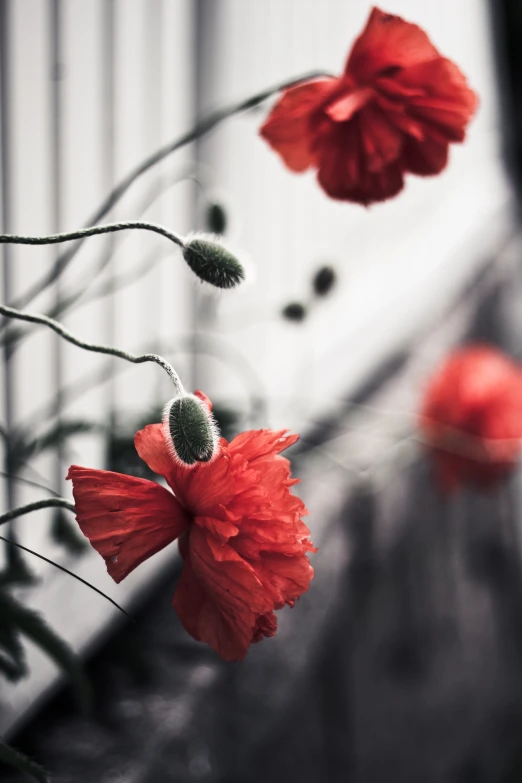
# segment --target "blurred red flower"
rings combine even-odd
[[[299,480],[290,478],[290,462],[278,454],[299,438],[281,431],[261,430],[244,432],[229,442],[222,438],[218,456],[211,462],[186,469],[169,454],[161,424],[147,426],[135,435],[135,445],[139,455],[154,472],[164,477],[173,492],[154,482],[116,473],[71,466],[67,477],[72,480],[79,527],[105,560],[108,572],[119,583],[139,564],[178,538],[184,565],[173,599],[173,605],[186,629],[196,640],[207,643],[227,661],[243,659],[251,643],[276,634],[277,622],[274,611],[287,604],[291,606],[308,588],[314,573],[306,553],[315,551],[309,539],[309,530],[300,518],[308,513],[302,501],[289,490]]]
[[[491,487],[511,470],[522,448],[522,370],[514,361],[495,348],[486,345],[476,344],[455,350],[438,369],[430,381],[424,395],[419,420],[419,427],[428,448],[432,455],[438,477],[444,490],[452,490],[460,485],[469,484],[484,488]]]
[[[311,167],[318,169],[318,181],[327,194],[333,198],[367,205],[393,197],[404,187],[404,173],[431,175],[440,173],[447,164],[449,143],[464,141],[466,127],[477,107],[477,97],[456,65],[450,60],[441,56],[420,27],[373,7],[364,31],[355,42],[342,75],[303,83],[285,91],[261,129],[261,134],[294,172],[301,172]]]

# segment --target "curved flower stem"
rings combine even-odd
[[[312,79],[330,77],[332,74],[321,72],[310,72],[299,77],[284,81],[260,92],[248,98],[217,110],[195,124],[193,128],[184,134],[155,152],[144,160],[134,169],[115,187],[92,215],[87,222],[89,226],[97,223],[105,217],[137,179],[172,153],[204,135],[228,118],[258,105],[274,94],[280,91]],[[78,251],[80,243],[58,257],[50,272],[34,284],[28,291],[13,302],[14,307],[22,308],[26,306],[40,293],[50,286],[60,275]]]
[[[234,368],[244,382],[249,395],[252,426],[266,426],[267,391],[263,380],[243,354],[218,336],[205,335],[185,335],[173,337],[164,342],[145,345],[141,348],[160,351],[169,355],[183,353],[191,354],[193,352],[211,356]],[[63,389],[63,403],[65,407],[80,399],[82,395],[105,382],[110,369],[108,365],[83,376]],[[47,421],[53,414],[54,401],[49,401],[33,413],[27,426],[37,429],[42,421]],[[126,366],[118,365],[116,369],[118,373],[127,370]]]
[[[141,355],[135,355],[116,348],[85,342],[77,338],[56,321],[44,315],[22,312],[10,307],[0,305],[0,315],[33,323],[46,325],[72,344],[85,350],[118,357],[135,364],[139,364],[147,362],[154,362],[163,368],[174,384],[177,394],[184,393],[184,388],[178,375],[172,366],[162,357],[153,353],[149,353]]]
[[[71,576],[85,585],[106,599],[130,619],[133,620],[124,609],[111,598],[99,589],[76,574],[72,572],[63,566],[33,550],[30,549],[10,539],[0,536],[0,540],[1,540],[26,552],[35,556]]]
[[[115,249],[112,245],[100,257],[88,277],[81,282],[75,291],[62,298],[60,302],[45,313],[49,317],[57,319],[62,317],[80,299],[80,306],[94,299],[116,291],[137,279],[148,271],[159,261],[164,258],[155,251],[148,256],[141,265],[121,278],[123,282],[117,280],[108,282],[105,288],[100,293],[92,294],[89,291],[96,278],[102,274],[113,256]],[[147,211],[157,199],[172,187],[185,181],[192,181],[206,193],[206,189],[203,183],[193,172],[195,163],[185,173],[177,171],[167,182],[161,181],[155,183],[137,209],[136,214],[138,218]],[[0,325],[0,332],[7,331],[0,342],[9,342],[9,352],[13,353],[20,341],[24,339],[32,330],[20,332],[6,330],[6,323]]]
[[[32,236],[0,234],[0,244],[10,243],[15,244],[38,245],[58,244],[64,242],[87,238],[92,236],[132,229],[148,230],[164,236],[182,248],[186,247],[182,238],[160,225],[142,221],[125,221],[116,223],[97,226],[91,226],[71,232],[66,232],[53,235],[39,236]]]
[[[65,508],[75,513],[76,510],[74,505],[64,498],[59,497],[57,498],[51,498],[38,501],[13,509],[0,515],[0,525],[8,522],[19,517],[37,510],[50,507],[58,507]]]

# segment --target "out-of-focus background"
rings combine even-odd
[[[80,716],[61,672],[38,646],[26,643],[28,675],[14,682],[0,678],[0,734],[47,766],[56,782],[138,783],[244,781],[471,782],[516,780],[522,769],[522,600],[520,475],[490,497],[465,492],[456,499],[441,498],[414,434],[419,399],[431,371],[452,346],[469,339],[487,340],[522,358],[522,284],[518,202],[522,144],[520,97],[522,18],[517,0],[388,0],[386,9],[422,26],[440,51],[457,62],[481,98],[465,144],[452,146],[448,169],[436,179],[409,178],[401,196],[368,209],[327,199],[311,175],[293,176],[257,134],[271,101],[229,120],[141,177],[112,211],[108,220],[148,219],[180,233],[217,228],[248,258],[248,282],[236,290],[218,296],[199,286],[166,239],[134,232],[87,240],[61,276],[27,305],[27,296],[67,247],[1,246],[1,300],[55,316],[79,337],[136,352],[155,350],[174,363],[187,388],[203,388],[212,398],[225,435],[260,426],[292,428],[303,435],[292,456],[316,546],[314,583],[294,609],[282,611],[278,636],[252,648],[243,664],[227,664],[186,635],[169,605],[179,568],[176,544],[143,565],[120,586],[113,585],[99,556],[83,546],[66,514],[40,512],[14,522],[9,534],[94,583],[131,612],[137,622],[125,624],[116,610],[79,583],[34,559],[24,558],[34,578],[15,592],[84,658],[96,695],[93,715]],[[339,72],[372,4],[359,0],[0,0],[0,218],[3,233],[44,234],[82,227],[106,195],[135,165],[213,110],[310,70]],[[137,428],[158,419],[171,390],[155,365],[134,366],[76,349],[45,329],[14,325],[2,332],[0,398],[4,466],[0,498],[4,509],[44,497],[40,484],[68,497],[67,466],[72,463],[141,474],[131,441]],[[313,290],[317,272],[327,268],[334,285],[323,295]],[[11,783],[22,778],[6,769],[0,778]],[[5,567],[14,555],[8,547],[0,556]]]

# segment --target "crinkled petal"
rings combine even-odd
[[[174,461],[170,455],[165,440],[161,423],[147,426],[136,434],[134,443],[138,453],[154,473],[163,475],[183,506],[193,513],[211,514],[216,507],[226,506],[234,495],[234,486],[227,479],[230,460],[226,451],[227,440],[222,439],[220,454],[212,462],[198,464],[189,469]]]
[[[272,637],[276,635],[277,629],[277,619],[274,612],[270,612],[257,618],[256,625],[253,632],[251,643],[256,643],[267,637]]]
[[[269,595],[275,609],[281,608],[286,604],[293,606],[296,600],[309,589],[310,583],[314,575],[314,571],[306,555],[290,557],[276,552],[264,553],[260,559],[255,561],[255,570],[263,585],[264,590]]]
[[[438,52],[422,29],[398,16],[384,12],[374,6],[371,12],[365,28],[354,44],[348,59],[345,72],[353,75],[363,82],[379,75],[393,74],[396,69],[408,68],[439,56]]]
[[[359,126],[361,138],[361,147],[364,158],[364,167],[368,172],[377,173],[381,172],[390,164],[394,162],[399,158],[404,142],[403,134],[377,105],[369,105],[359,115]]]
[[[224,543],[228,541],[232,537],[237,536],[239,529],[234,523],[227,519],[197,515],[194,518],[194,523],[203,529],[208,531],[216,538]]]
[[[108,572],[115,581],[119,582],[141,563],[176,539],[188,527],[189,517],[172,493],[154,482],[108,471],[94,470],[73,465],[69,470],[67,478],[72,480],[76,511],[76,518],[81,529],[92,545],[105,560]]]
[[[403,175],[399,163],[395,162],[376,172],[369,171],[366,166],[366,154],[361,139],[361,131],[359,126],[360,114],[352,122],[337,126],[317,141],[318,169],[318,181],[328,195],[335,199],[350,201],[365,205],[384,200],[397,194],[403,187]]]
[[[270,113],[260,131],[261,135],[282,158],[286,165],[295,172],[301,172],[313,165],[314,159],[311,150],[310,128],[309,123],[311,114],[337,84],[338,79],[327,79],[308,82],[289,89],[285,92]]]
[[[272,604],[253,568],[227,544],[223,544],[196,526],[190,530],[188,551],[184,554],[185,560],[183,572],[174,597],[174,606],[186,630],[197,639],[207,643],[226,660],[243,660],[251,642],[258,618],[273,609]]]
[[[370,88],[356,89],[350,88],[326,103],[323,110],[328,117],[335,122],[345,122],[351,120],[353,116],[371,101],[374,96],[374,90]]]
[[[168,449],[163,432],[163,428],[161,424],[151,424],[136,433],[134,443],[137,453],[153,472],[164,477],[174,490],[174,478],[177,466]]]
[[[421,176],[434,175],[439,173],[447,166],[449,151],[448,144],[435,141],[429,138],[422,141],[414,139],[408,139],[405,144],[402,156],[402,162],[405,170]]]
[[[408,101],[408,113],[415,118],[425,122],[428,128],[436,128],[446,141],[457,142],[463,141],[466,128],[478,107],[478,99],[476,94],[469,86],[465,77],[457,66],[451,61],[445,58],[440,57],[436,60],[419,65],[401,75],[401,83],[422,87],[423,94],[414,95]]]
[[[228,447],[230,454],[240,453],[247,460],[251,462],[261,457],[272,454],[278,454],[292,445],[299,439],[298,435],[286,434],[290,431],[286,430],[275,431],[268,429],[246,431],[235,437],[230,443]]]
[[[194,515],[223,517],[223,508],[228,507],[235,493],[235,485],[233,473],[231,469],[231,460],[223,438],[219,455],[211,463],[201,463],[195,466],[189,471],[177,472],[174,485],[176,494],[187,508],[191,510]]]

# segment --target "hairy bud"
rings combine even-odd
[[[235,256],[228,250],[213,236],[200,234],[188,239],[183,250],[184,259],[193,272],[203,281],[222,289],[232,288],[239,284],[245,277],[244,268]]]
[[[198,396],[192,394],[184,393],[173,399],[166,404],[163,414],[163,430],[171,454],[177,462],[187,467],[193,466],[199,462],[209,462],[215,457],[218,451],[219,434],[217,425],[207,404]]]

